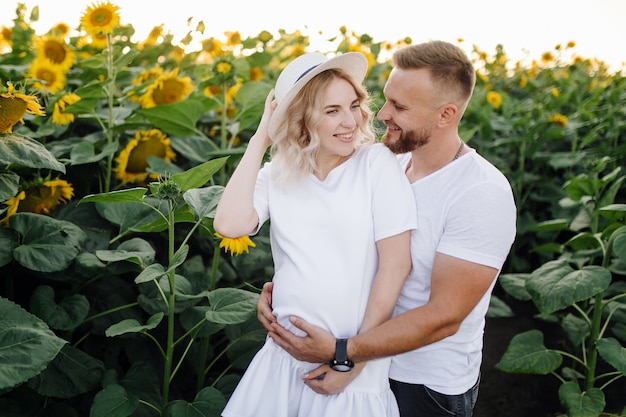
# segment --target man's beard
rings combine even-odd
[[[411,152],[416,149],[429,143],[431,134],[431,130],[425,127],[418,130],[402,131],[399,138],[394,143],[390,140],[388,132],[385,132],[381,138],[382,143],[386,145],[394,154],[399,154]]]

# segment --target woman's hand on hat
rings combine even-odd
[[[272,89],[266,98],[265,103],[264,111],[262,116],[258,127],[256,132],[254,136],[258,136],[259,138],[263,137],[268,148],[272,143],[271,139],[269,136],[269,123],[272,115],[278,103],[274,99],[274,89]]]

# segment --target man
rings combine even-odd
[[[400,296],[392,319],[374,328],[338,342],[330,334],[295,317],[290,321],[308,335],[299,337],[279,326],[271,314],[271,284],[267,284],[259,301],[259,319],[275,342],[299,360],[326,363],[339,360],[343,363],[359,362],[393,355],[389,378],[403,417],[471,416],[477,398],[482,351],[484,323],[492,290],[515,237],[516,207],[509,183],[497,169],[465,144],[458,134],[458,127],[472,94],[475,82],[475,70],[461,48],[446,42],[432,41],[399,49],[392,57],[393,68],[384,88],[386,100],[377,117],[388,127],[382,140],[396,154],[412,185],[417,207],[418,230],[413,232],[411,246],[413,267]],[[337,387],[327,387],[322,375],[333,371],[326,364],[302,377],[306,384],[317,392],[331,394],[337,392]]]

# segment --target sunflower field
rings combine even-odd
[[[266,333],[257,322],[255,305],[262,285],[272,277],[273,268],[267,226],[256,236],[228,239],[216,234],[211,225],[218,200],[262,113],[265,98],[285,64],[309,49],[309,39],[300,32],[266,31],[245,39],[236,31],[205,39],[203,23],[179,41],[157,25],[144,41],[135,41],[133,26],[120,21],[118,6],[106,0],[89,5],[78,22],[61,23],[40,34],[31,29],[39,11],[17,3],[13,25],[0,30],[0,416],[33,417],[218,416],[248,363],[264,341]],[[471,56],[477,70],[477,87],[462,125],[461,138],[503,171],[511,182],[518,207],[518,235],[493,296],[489,316],[510,317],[525,314],[563,331],[558,343],[537,329],[516,336],[496,367],[503,372],[546,375],[559,381],[558,398],[565,416],[626,415],[623,393],[626,387],[626,85],[622,70],[610,69],[602,61],[577,55],[574,40],[548,51],[529,64],[510,62],[502,45],[490,54],[474,46]],[[376,105],[381,107],[390,54],[413,40],[381,41],[341,28],[330,40],[327,55],[359,50],[369,58],[367,83]],[[197,51],[189,47],[193,39],[202,41]]]

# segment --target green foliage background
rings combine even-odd
[[[48,116],[23,116],[26,123],[0,135],[0,201],[7,201],[31,184],[46,178],[62,178],[73,186],[74,198],[49,214],[17,212],[0,231],[0,416],[218,416],[239,377],[266,336],[256,321],[255,305],[260,286],[273,275],[267,228],[262,229],[249,252],[234,257],[220,249],[212,228],[212,216],[221,192],[258,122],[266,95],[284,64],[308,48],[308,39],[299,33],[265,33],[243,40],[235,32],[225,39],[207,38],[200,51],[184,51],[168,34],[150,42],[133,42],[133,25],[118,26],[103,49],[82,42],[84,33],[69,38],[68,45],[77,55],[62,92],[36,92]],[[564,383],[558,394],[567,415],[597,415],[606,410],[620,411],[625,404],[606,402],[602,392],[608,381],[623,384],[626,373],[625,248],[623,236],[626,214],[623,166],[626,162],[626,82],[621,72],[609,72],[603,62],[576,56],[574,45],[558,45],[528,66],[508,61],[502,45],[490,54],[475,47],[472,56],[479,75],[476,90],[462,124],[462,139],[502,170],[511,182],[518,206],[518,235],[492,301],[491,317],[521,314],[510,306],[520,301],[528,303],[523,312],[563,326],[571,338],[559,352],[546,347],[538,330],[515,339],[498,367],[504,371],[555,375]],[[115,158],[138,130],[155,128],[167,135],[177,156],[173,162],[153,154],[146,157],[147,171],[162,176],[159,181],[135,183],[119,181],[113,172]],[[377,107],[383,104],[382,90],[393,50],[412,41],[381,41],[340,28],[328,53],[363,51],[371,62],[367,82]],[[0,57],[0,80],[29,84],[25,76],[34,58],[36,35],[29,26],[37,18],[35,9],[27,19],[25,7],[18,5],[10,45]],[[129,98],[129,92],[140,94],[150,83],[132,84],[140,73],[156,66],[190,79],[194,89],[181,100],[146,109]],[[65,110],[76,118],[65,126],[50,121],[55,101],[70,91],[81,98]],[[7,206],[0,206],[0,217],[7,214]],[[568,357],[583,357],[569,364]]]

